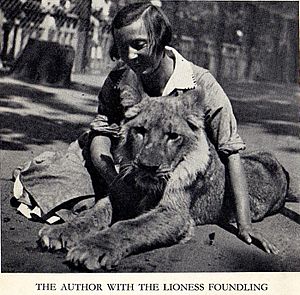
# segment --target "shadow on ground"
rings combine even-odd
[[[32,144],[42,145],[46,144],[50,144],[55,140],[70,142],[77,138],[83,131],[87,124],[62,120],[54,116],[57,114],[79,116],[77,115],[94,116],[96,108],[95,101],[87,100],[82,99],[81,104],[70,103],[71,97],[66,97],[66,102],[58,98],[57,94],[36,88],[35,85],[4,82],[0,81],[0,108],[2,107],[7,111],[1,111],[0,115],[1,129],[0,139],[1,143],[1,148],[5,150],[24,150],[28,149],[27,145]],[[74,88],[83,96],[87,93],[92,93],[96,95],[100,89],[92,86],[76,84]],[[82,107],[84,104],[88,107],[93,107],[94,111],[88,111]],[[44,111],[39,112],[39,108],[47,109],[47,117]],[[28,109],[27,104],[32,106],[32,110]],[[52,90],[49,87],[43,89]]]
[[[86,84],[84,88],[79,82],[71,89],[58,89],[51,87],[38,87],[34,85],[0,81],[0,107],[6,111],[0,113],[2,150],[5,158],[2,166],[5,177],[1,181],[2,239],[1,256],[2,272],[55,273],[82,272],[83,270],[71,268],[64,263],[65,253],[59,252],[52,253],[46,252],[37,246],[36,242],[41,224],[30,221],[18,214],[9,201],[12,194],[12,182],[7,180],[11,173],[12,169],[29,157],[32,150],[39,145],[51,145],[56,140],[68,144],[80,134],[88,122],[78,120],[79,115],[87,119],[94,115],[96,98],[92,99],[89,95],[94,95],[96,89]],[[123,260],[118,268],[112,272],[205,272],[300,271],[299,232],[299,214],[299,204],[292,204],[291,211],[285,210],[284,214],[272,216],[254,225],[269,239],[273,241],[281,251],[279,255],[273,257],[254,246],[246,245],[230,232],[213,225],[197,227],[194,236],[190,242],[131,256]],[[279,85],[252,83],[226,83],[225,89],[231,99],[239,123],[244,129],[246,135],[254,145],[262,145],[256,140],[272,135],[264,148],[274,151],[278,137],[284,141],[290,135],[294,143],[300,134],[299,125],[299,107],[298,88]],[[291,146],[289,142],[285,142],[283,148],[284,158],[297,173],[299,173],[295,155],[300,152],[299,146]],[[214,244],[210,245],[209,235],[215,234]],[[35,111],[38,106],[43,106],[43,112]]]
[[[58,140],[66,142],[70,142],[74,140],[83,132],[85,125],[62,122],[55,122],[55,120],[47,119],[39,116],[29,115],[24,116],[12,113],[1,113],[0,117],[2,128],[3,128],[0,137],[1,145],[1,149],[6,150],[28,150],[27,144],[31,144],[42,145],[47,144],[51,144],[54,140]],[[10,140],[5,140],[5,134],[15,134],[15,138],[10,138]]]
[[[1,112],[0,117],[2,133],[0,137],[3,149],[20,150],[24,150],[28,144],[49,144],[55,140],[59,140],[69,142],[73,140],[83,131],[84,125],[76,123],[58,120],[55,118],[45,118],[44,114],[38,115],[29,114],[24,109],[24,105],[11,99],[13,97],[20,97],[25,99],[33,105],[41,105],[50,108],[53,113],[57,112],[63,112],[67,114],[92,116],[96,113],[83,110],[82,105],[77,105],[59,100],[54,93],[38,89],[33,85],[28,84],[24,85],[13,83],[8,83],[0,82],[0,107],[17,110],[19,112]],[[299,100],[293,87],[288,88],[283,85],[265,84],[261,85],[258,83],[241,83],[237,84],[225,83],[224,87],[232,102],[235,114],[240,125],[258,124],[268,133],[279,135],[287,135],[299,137],[300,131],[299,121],[300,105]],[[99,92],[100,87],[73,82],[71,89],[85,93],[95,95]],[[95,104],[87,99],[84,103],[89,107]],[[7,134],[14,134],[13,139],[8,141],[6,140]],[[289,151],[296,153],[300,150],[293,148]],[[290,100],[283,99],[283,97],[290,97]]]
[[[224,85],[225,90],[231,100],[235,114],[239,124],[241,125],[258,124],[267,133],[279,135],[292,136],[299,137],[300,133],[300,103],[299,88],[296,86],[286,87],[286,85],[267,84],[254,83],[237,83],[239,84],[228,83]],[[298,152],[295,150],[291,152]]]

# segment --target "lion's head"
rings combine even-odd
[[[128,120],[122,127],[120,145],[117,153],[121,166],[121,175],[124,177],[130,177],[134,180],[136,185],[142,189],[149,191],[162,191],[165,187],[167,183],[171,181],[175,187],[183,186],[187,186],[194,181],[198,173],[205,170],[209,159],[209,149],[208,144],[204,130],[203,113],[197,103],[197,99],[199,99],[199,92],[191,91],[177,97],[144,98],[142,102],[128,110],[125,114]]]

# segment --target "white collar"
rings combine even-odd
[[[166,96],[171,94],[174,90],[178,89],[179,90],[184,90],[193,89],[197,86],[195,80],[193,72],[191,65],[191,63],[184,58],[178,51],[171,47],[167,46],[165,48],[167,54],[175,59],[175,67],[173,72],[166,85],[162,94],[162,96]]]
[[[175,66],[174,70],[165,87],[163,91],[162,96],[167,96],[171,94],[175,90],[186,90],[193,89],[197,86],[193,72],[192,66],[190,62],[183,57],[178,51],[171,47],[167,46],[165,48],[166,52],[169,56],[175,60]],[[142,83],[138,77],[129,67],[125,65],[127,69],[118,82],[118,84],[121,89],[130,87],[138,91],[142,94],[145,92],[142,88]],[[121,95],[123,95],[122,92],[121,90]]]

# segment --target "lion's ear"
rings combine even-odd
[[[125,118],[129,119],[133,119],[135,117],[139,114],[141,110],[141,106],[138,104],[136,105],[135,105],[129,108],[128,109],[125,113],[124,116],[125,114]]]
[[[201,128],[203,128],[203,118],[198,116],[194,114],[191,114],[187,116],[186,120],[188,124],[193,131],[195,131]]]

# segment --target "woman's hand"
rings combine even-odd
[[[99,115],[101,114],[97,115],[93,121],[91,122],[90,127],[92,131],[101,132],[102,135],[110,135],[116,137],[118,137],[120,128],[117,124],[114,123],[110,125],[109,126],[108,119],[105,115]]]
[[[239,231],[238,236],[244,241],[249,244],[258,242],[263,248],[267,253],[271,253],[276,254],[280,251],[271,243],[263,237],[261,233],[254,229],[253,229],[251,221],[250,212],[250,205],[248,189],[245,173],[240,159],[240,155],[237,153],[229,156],[228,159],[228,168],[230,179],[231,186],[236,208],[236,218]]]
[[[263,250],[267,252],[268,253],[277,254],[280,252],[279,251],[275,245],[274,245],[266,239],[263,236],[260,232],[252,228],[251,224],[250,226],[246,227],[241,227],[240,225],[239,229],[238,236],[244,241],[249,244],[254,243],[259,243],[261,247],[262,245]]]
[[[103,127],[105,127],[109,126],[108,122],[108,118],[106,116],[102,115],[101,115],[98,114],[91,123],[90,126],[91,130],[98,131],[99,131],[103,129]]]

